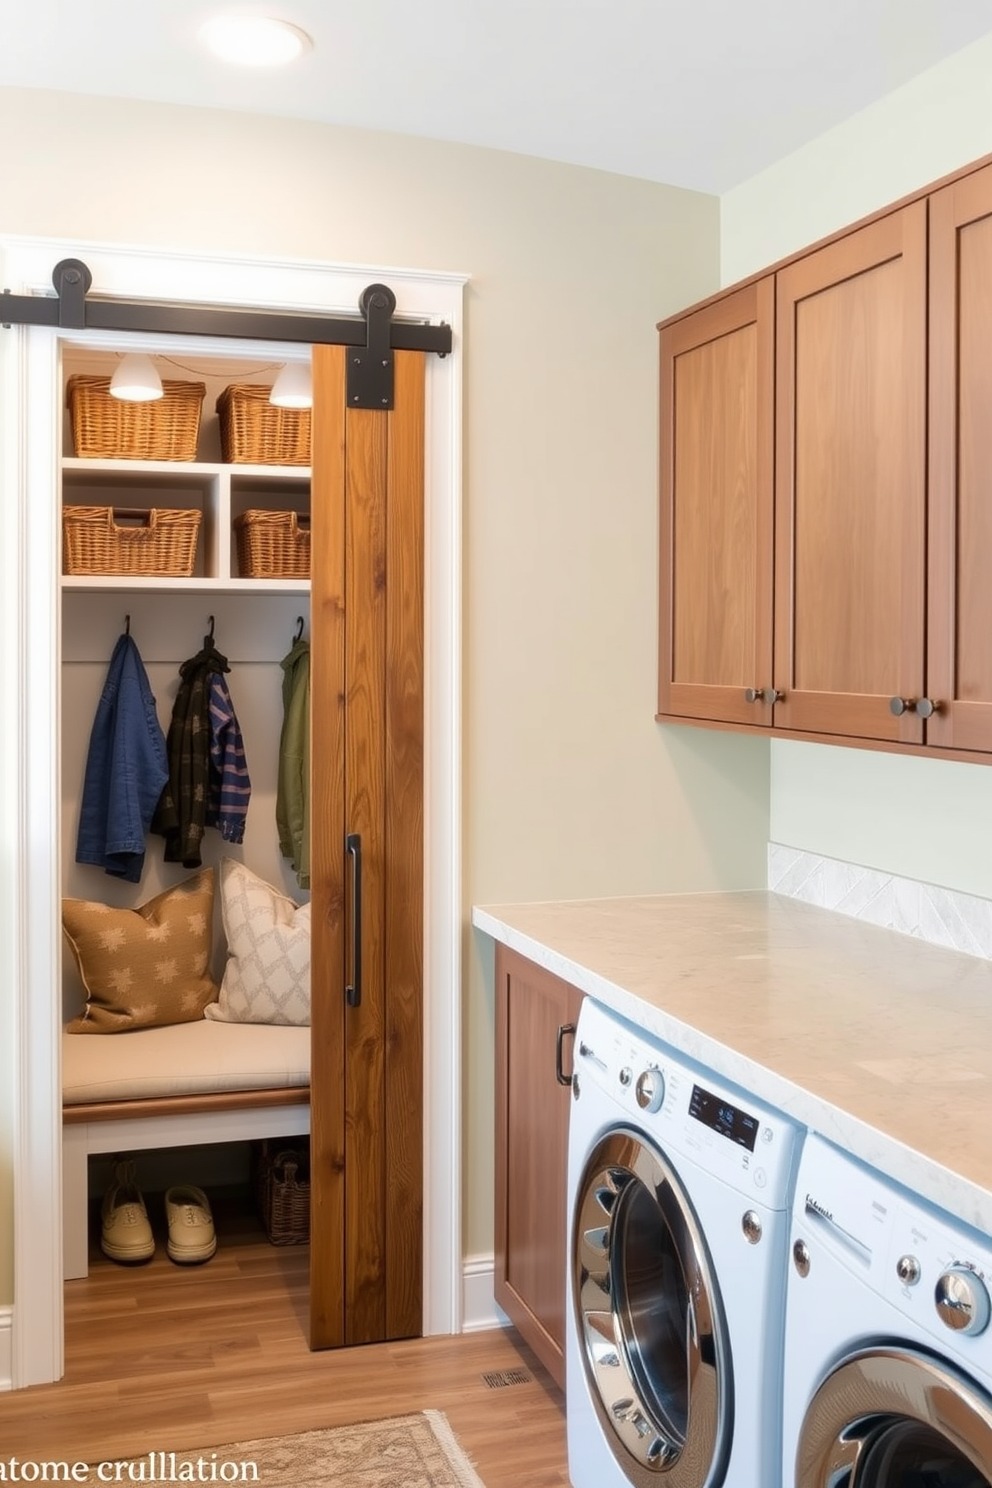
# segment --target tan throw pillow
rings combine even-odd
[[[217,1021],[305,1026],[310,1023],[310,983],[311,913],[309,904],[300,906],[233,859],[224,858],[220,868],[222,918],[229,951],[218,1002],[206,1008],[205,1017]]]
[[[71,1033],[109,1033],[182,1023],[202,1018],[207,1005],[217,997],[217,988],[210,975],[215,870],[208,868],[163,893],[136,909],[116,909],[99,902],[63,899],[63,927],[74,954],[87,995],[86,1010],[66,1026]]]

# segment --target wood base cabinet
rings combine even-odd
[[[985,163],[661,326],[661,578],[659,718],[757,730],[799,738],[982,760],[992,752],[992,586],[992,463],[987,432],[992,391],[992,164]]]
[[[567,1231],[566,1200],[567,1147],[572,1039],[583,995],[576,988],[499,944],[496,949],[496,1174],[495,1299],[559,1385],[564,1386]]]

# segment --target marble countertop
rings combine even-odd
[[[775,893],[760,891],[623,898],[475,907],[474,926],[556,974],[637,1025],[975,1227],[992,1234],[992,962],[943,948]]]

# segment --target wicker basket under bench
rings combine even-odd
[[[106,1035],[63,1034],[63,1251],[65,1279],[88,1275],[88,1156],[218,1143],[285,1139],[286,1147],[309,1134],[309,1029],[223,1023],[205,1020],[164,1028]]]

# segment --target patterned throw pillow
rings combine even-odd
[[[207,1005],[216,999],[217,987],[210,975],[215,872],[209,868],[160,894],[137,909],[118,909],[102,903],[71,899],[62,900],[63,928],[75,957],[87,996],[85,1011],[67,1025],[70,1033],[110,1033],[200,1020]]]
[[[207,1007],[204,1016],[217,1021],[307,1026],[310,1022],[310,965],[311,917],[310,904],[300,906],[234,860],[226,857],[220,867],[222,917],[228,946],[228,956],[218,1002]]]

